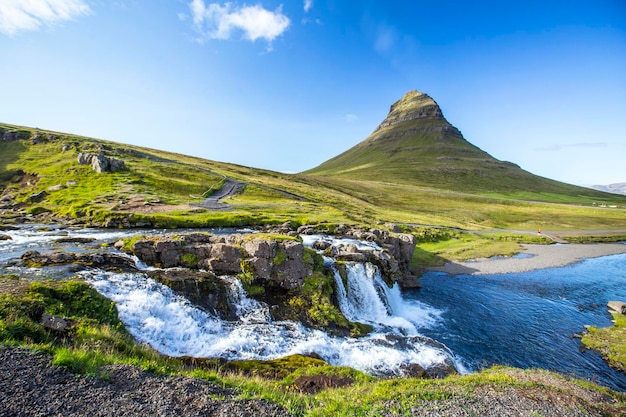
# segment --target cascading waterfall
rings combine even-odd
[[[227,284],[229,300],[237,315],[235,320],[224,320],[199,308],[167,287],[149,278],[143,271],[151,269],[134,258],[138,272],[132,273],[111,272],[92,268],[77,273],[98,291],[116,303],[120,318],[128,330],[138,342],[147,344],[165,355],[222,358],[230,360],[255,359],[267,360],[294,354],[317,354],[332,365],[348,366],[373,374],[402,375],[414,364],[430,369],[455,365],[453,356],[445,347],[418,335],[418,329],[437,322],[438,311],[427,306],[403,300],[397,288],[389,288],[382,280],[376,268],[367,264],[347,264],[348,284],[345,288],[338,276],[337,295],[341,309],[350,320],[371,324],[375,331],[359,339],[334,337],[322,331],[309,329],[296,322],[272,320],[268,306],[247,296],[239,280],[233,277],[221,277]],[[26,249],[57,250],[59,245],[53,241],[68,234],[63,229],[42,233],[24,229],[9,232],[13,240],[0,242],[0,261],[5,262],[18,258]],[[131,235],[131,232],[81,231],[73,236],[115,239]],[[31,269],[14,264],[7,267],[7,272],[42,279],[27,271]],[[76,246],[69,244],[63,247],[67,250],[95,250],[97,245]],[[40,268],[41,277],[57,276],[53,268]],[[359,242],[362,248],[378,249],[373,243]],[[59,278],[67,277],[70,271],[58,274]]]
[[[360,292],[371,295],[371,300],[378,299],[381,311],[376,315],[368,317],[380,320],[357,320],[375,325],[375,331],[365,337],[357,339],[333,337],[319,330],[311,330],[298,323],[286,321],[272,321],[269,313],[268,306],[247,296],[239,280],[232,277],[221,277],[229,283],[230,290],[229,297],[238,313],[238,320],[225,321],[197,308],[167,287],[160,284],[140,273],[116,273],[97,270],[80,272],[98,291],[116,303],[120,317],[129,331],[138,341],[148,344],[163,353],[172,356],[219,357],[231,360],[244,359],[261,359],[266,360],[293,354],[317,354],[333,365],[349,366],[374,374],[402,374],[414,362],[425,368],[451,365],[455,361],[448,349],[433,342],[429,343],[415,334],[415,327],[406,318],[396,317],[386,313],[386,308],[375,290],[367,289]],[[364,267],[372,272],[376,269],[357,264],[350,266],[356,281],[366,283],[365,287],[373,286],[375,281],[369,278],[360,280],[356,278]],[[342,302],[349,306],[353,304],[349,294]],[[435,311],[423,311],[422,315],[432,315]],[[404,327],[394,327],[395,323],[401,321]]]
[[[335,284],[339,306],[342,312],[349,320],[366,323],[393,333],[412,336],[418,334],[418,327],[430,326],[436,323],[440,312],[416,301],[408,301],[403,298],[397,284],[390,288],[383,280],[377,267],[370,263],[346,263],[346,281],[345,285],[338,268],[334,267]]]

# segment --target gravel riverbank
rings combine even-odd
[[[0,417],[37,416],[164,416],[268,417],[291,416],[283,407],[263,400],[237,400],[237,391],[223,388],[202,380],[185,377],[168,377],[150,374],[132,366],[116,365],[105,367],[102,371],[106,379],[76,375],[67,369],[51,365],[49,357],[43,354],[34,354],[23,349],[0,347]]]
[[[523,245],[524,249],[520,257],[505,257],[485,258],[462,262],[448,262],[443,266],[431,268],[427,271],[438,271],[453,275],[472,275],[518,273],[541,269],[561,267],[586,259],[622,253],[626,253],[626,244],[603,244],[564,244],[542,245]]]

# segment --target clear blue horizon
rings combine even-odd
[[[511,4],[491,1],[466,2],[354,1],[320,0],[233,2],[202,0],[115,1],[87,0],[3,0],[0,4],[0,49],[3,62],[0,68],[0,122],[37,127],[188,154],[208,159],[285,172],[299,172],[314,167],[365,139],[386,116],[390,105],[412,88],[427,93],[437,101],[448,121],[461,130],[467,140],[499,159],[511,161],[534,174],[578,185],[609,184],[626,180],[626,4],[621,0],[528,2]]]

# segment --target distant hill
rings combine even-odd
[[[458,129],[447,121],[437,103],[429,95],[416,91],[411,91],[392,105],[388,115],[368,138],[345,152],[304,173],[314,175],[341,178],[350,180],[371,181],[412,185],[437,189],[482,194],[508,194],[515,196],[531,193],[597,197],[594,190],[567,184],[534,175],[522,169],[514,163],[498,160],[466,140]]]
[[[624,183],[617,183],[606,185],[595,185],[590,188],[592,188],[600,191],[617,194],[626,195],[626,182],[622,182]]]

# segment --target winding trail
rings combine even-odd
[[[234,180],[230,178],[225,178],[225,181],[222,187],[214,193],[196,205],[207,209],[216,210],[229,210],[233,207],[229,205],[221,202],[221,200],[242,192],[247,183]]]

